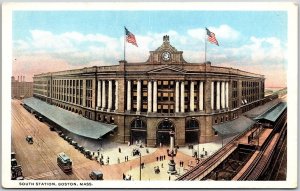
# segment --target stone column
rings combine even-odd
[[[119,110],[118,109],[118,102],[119,104],[118,97],[118,93],[119,95],[118,90],[119,90],[118,87],[118,80],[115,80],[115,111]]]
[[[102,86],[102,82],[100,79],[98,82],[98,89],[97,102],[97,106],[99,110],[101,107],[101,100],[102,102],[101,97],[101,86],[102,88],[101,84]]]
[[[190,111],[193,112],[194,110],[194,83],[192,80],[190,83]]]
[[[214,110],[214,82],[211,82],[211,109]]]
[[[141,110],[141,80],[138,80],[137,83],[137,112],[140,112]]]
[[[148,82],[148,112],[152,112],[152,83],[150,79]]]
[[[200,83],[199,86],[199,110],[202,111],[204,107],[203,106],[203,100],[204,96],[203,89],[203,82],[201,81],[202,82],[198,82]]]
[[[184,97],[185,97],[184,93],[185,89],[184,91],[185,83],[183,80],[181,83],[181,110],[179,111],[184,112],[185,108],[185,105],[184,100],[185,102]]]
[[[223,80],[221,83],[221,108],[224,109],[225,107],[225,83]]]
[[[127,82],[127,111],[131,111],[131,82],[129,79]]]
[[[225,104],[225,108],[228,108],[229,106],[229,82],[226,82],[225,87],[225,100],[226,100]]]
[[[153,112],[157,112],[157,82],[156,79],[153,83]]]
[[[112,80],[109,80],[108,83],[108,111],[111,111],[112,107]]]
[[[70,80],[70,101],[72,104],[73,100],[73,93],[72,95],[73,91],[72,93],[73,89],[72,88],[73,84],[73,80]]]
[[[106,90],[105,85],[106,87],[105,82],[105,80],[103,80],[102,83],[102,109],[103,111],[106,107]]]
[[[65,98],[64,96],[65,94],[64,91],[64,87],[65,89],[64,84],[65,80],[62,80],[62,100],[65,101],[64,97]]]
[[[75,85],[74,96],[75,97],[74,100],[75,98],[74,103],[77,104],[77,80],[75,80],[75,82],[74,87]]]
[[[220,83],[221,82],[217,81],[217,95],[216,100],[217,98],[216,103],[216,109],[219,110],[220,108]]]
[[[180,98],[179,93],[179,81],[176,81],[176,85],[175,94],[176,98],[175,96],[175,112],[178,113],[179,111],[179,96]]]
[[[81,80],[83,81],[82,92],[83,92],[82,95],[83,100],[82,98],[82,104],[85,108],[86,106],[86,80],[85,79]],[[81,114],[84,116],[85,116],[85,113]],[[68,85],[67,88],[68,90]]]

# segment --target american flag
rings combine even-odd
[[[125,30],[126,38],[127,42],[132,44],[138,47],[135,37],[134,33],[133,35],[125,26]]]
[[[208,36],[208,41],[212,43],[213,44],[217,44],[215,45],[219,46],[219,44],[215,36],[215,34],[208,29],[206,27],[206,31]]]

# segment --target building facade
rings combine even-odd
[[[85,68],[51,73],[39,74],[34,76],[34,97],[38,98],[49,103],[99,122],[114,124],[118,126],[116,134],[118,142],[135,142],[140,140],[150,146],[169,143],[169,133],[171,129],[175,130],[175,144],[180,146],[190,143],[202,143],[212,141],[217,134],[213,129],[213,125],[236,119],[242,113],[260,105],[264,95],[264,76],[226,67],[212,66],[210,62],[202,63],[189,63],[184,60],[182,52],[171,46],[168,36],[164,36],[162,45],[154,51],[150,51],[150,56],[146,62],[138,63],[128,63],[124,60],[120,61],[118,65]]]
[[[21,99],[31,97],[33,96],[33,82],[25,82],[25,76],[18,76],[18,79],[14,79],[16,78],[13,76],[11,78],[11,98]]]

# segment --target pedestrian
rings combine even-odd
[[[123,174],[123,179],[124,181],[126,177],[124,173]]]
[[[119,148],[119,153],[121,153],[121,148],[119,146],[118,150]]]
[[[125,163],[126,161],[126,155],[125,157]]]
[[[162,158],[160,155],[160,160],[161,162]]]
[[[171,178],[169,175],[169,182]]]
[[[101,155],[101,159],[103,159],[104,158],[102,154]]]
[[[156,157],[157,162],[158,161],[158,157]]]
[[[165,154],[163,157],[165,161],[165,156],[166,158]]]
[[[163,162],[161,165],[161,168],[163,168]]]
[[[118,165],[120,163],[120,159],[118,158],[117,157]]]
[[[162,147],[162,143],[160,141],[160,149]]]

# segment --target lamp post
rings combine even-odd
[[[177,173],[176,168],[176,164],[174,160],[174,156],[175,157],[177,153],[177,149],[174,148],[174,137],[175,133],[172,129],[170,132],[170,148],[167,153],[170,158],[171,156],[171,158],[168,164],[169,166],[169,168],[168,173],[172,174],[176,174]]]
[[[141,182],[141,151],[139,155],[140,157],[140,170],[139,179]]]

